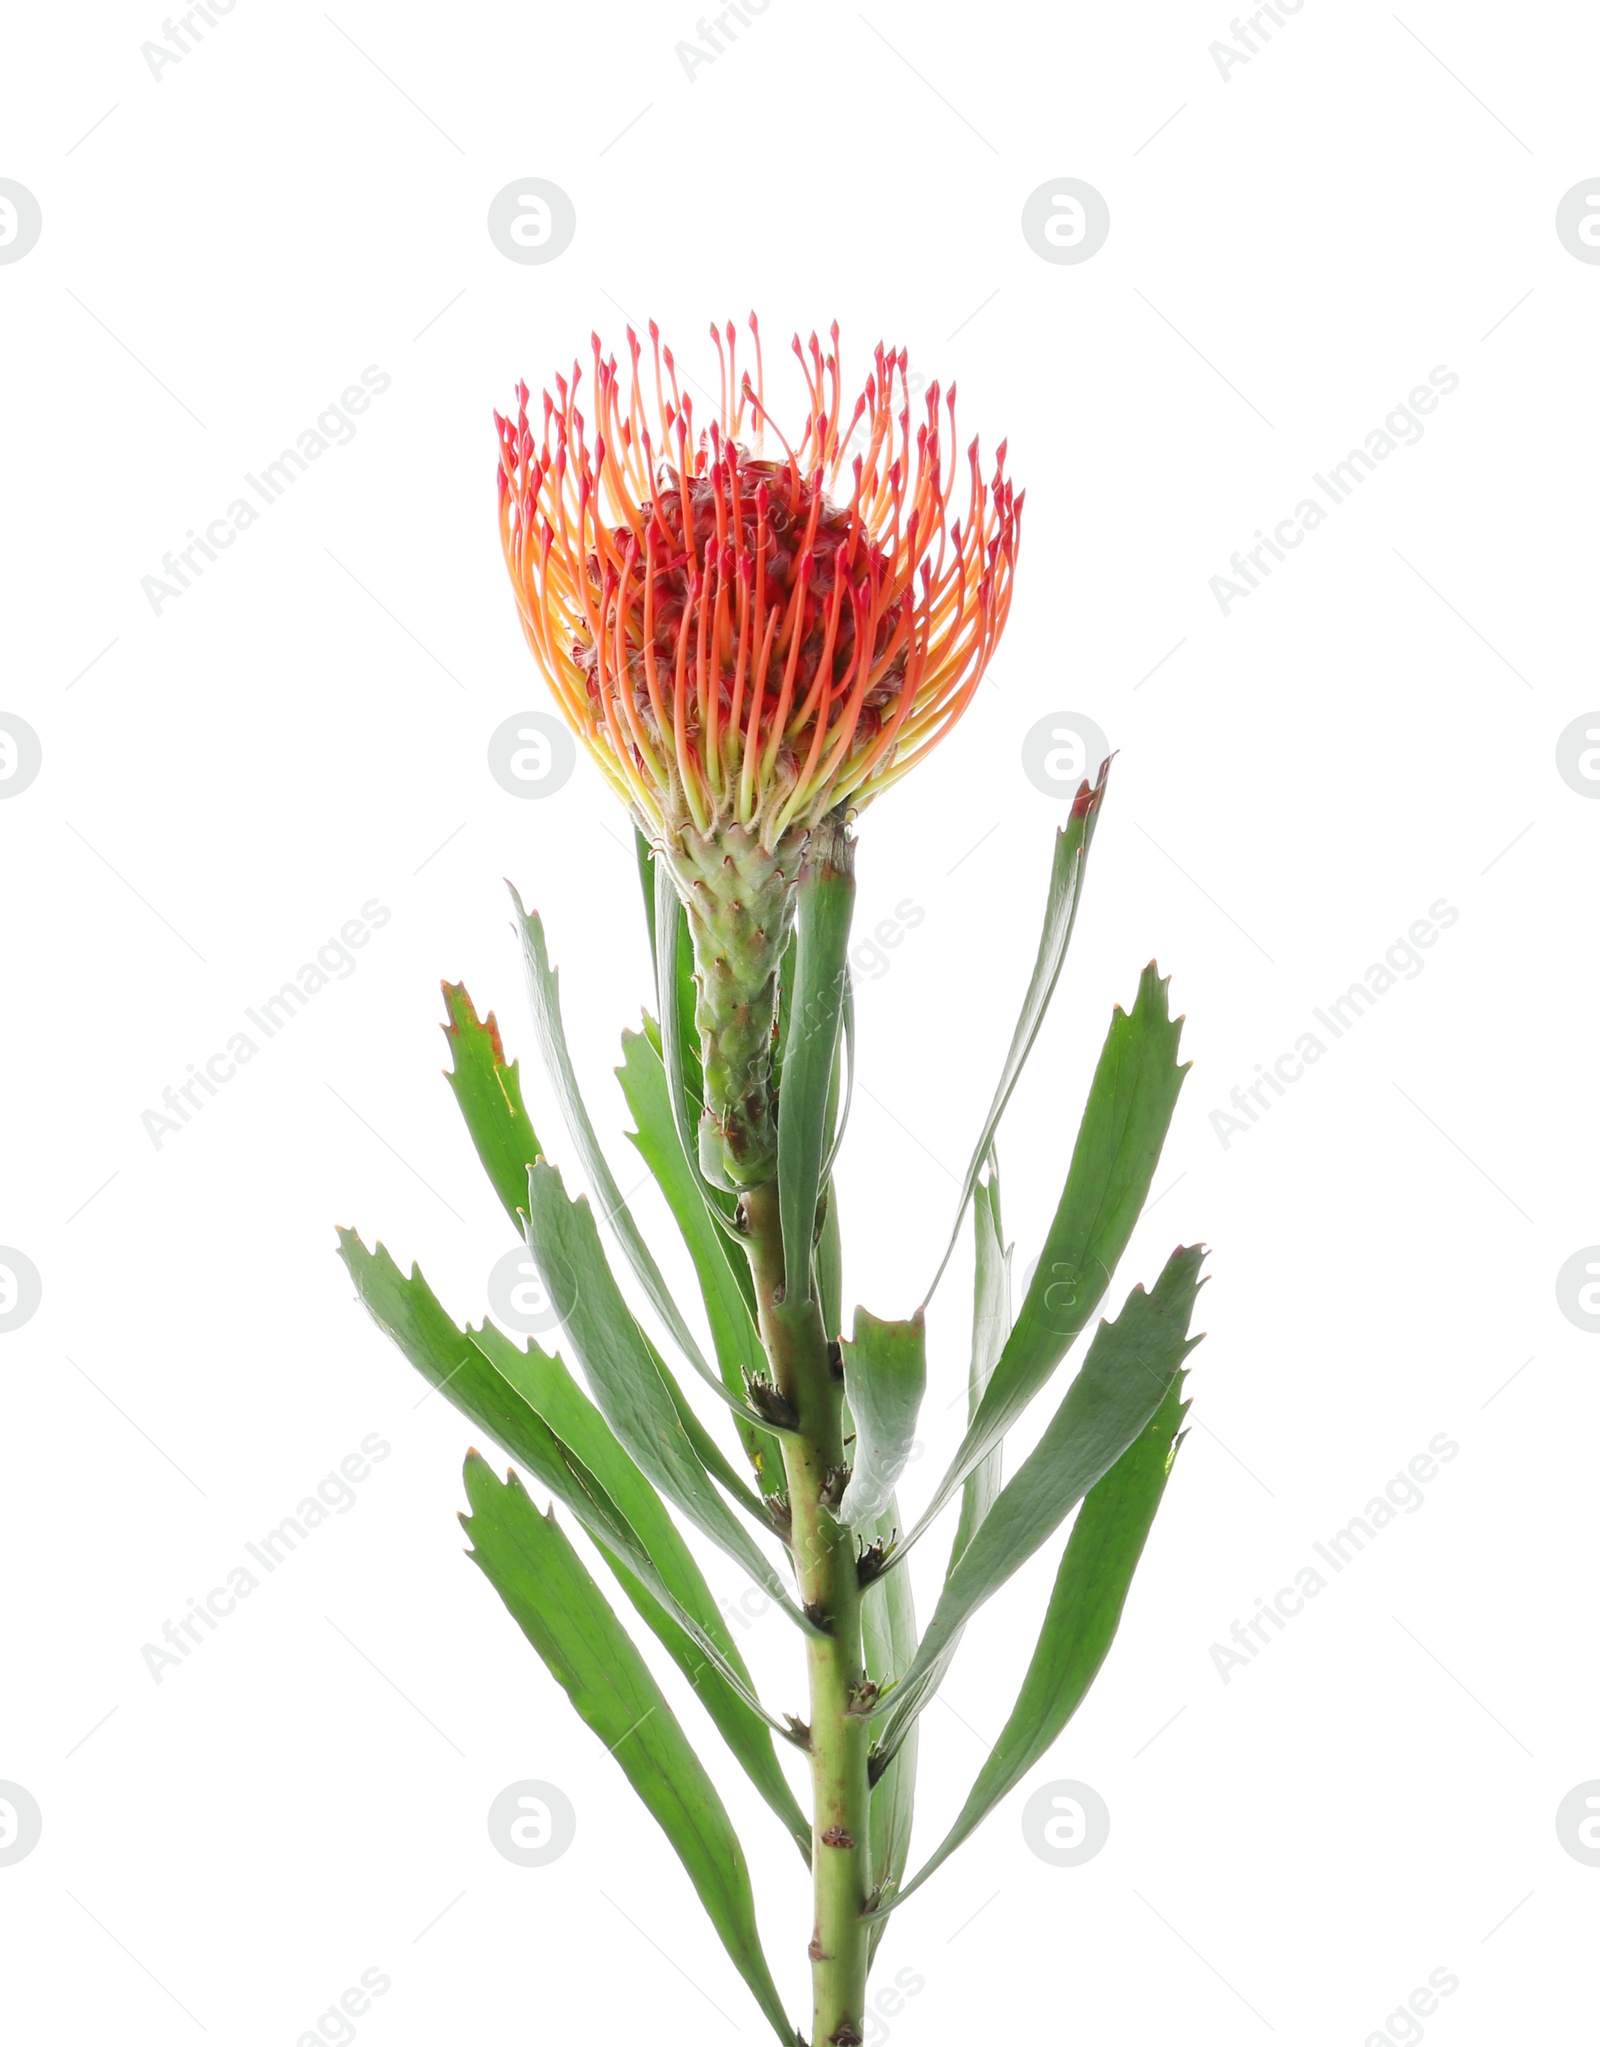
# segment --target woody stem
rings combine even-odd
[[[822,1632],[808,1639],[815,1921],[811,1950],[813,1985],[813,2047],[849,2047],[863,2038],[869,1928],[863,1920],[870,1883],[868,1723],[862,1710],[865,1674],[855,1536],[826,1505],[830,1479],[844,1465],[842,1381],[834,1375],[820,1311],[814,1301],[790,1303],[784,1297],[784,1263],[776,1182],[746,1192],[743,1209],[763,1341],[778,1389],[798,1417],[798,1431],[783,1437],[792,1521],[791,1540],[801,1601]]]

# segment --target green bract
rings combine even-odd
[[[1045,1753],[1077,1709],[1107,1654],[1176,1455],[1203,1250],[1184,1246],[1093,1329],[1146,1198],[1184,1076],[1165,983],[1147,966],[1130,1009],[1114,1011],[1031,1285],[1013,1314],[994,1139],[1062,974],[1105,782],[1104,770],[1057,837],[1038,954],[1003,1069],[960,1192],[951,1250],[970,1209],[974,1273],[964,1435],[916,1519],[900,1508],[928,1379],[925,1312],[843,1314],[836,1160],[848,1113],[854,1047],[848,964],[854,857],[848,818],[827,816],[749,881],[750,847],[702,849],[687,879],[681,851],[640,854],[658,1018],[624,1035],[620,1081],[636,1147],[683,1239],[700,1312],[676,1301],[606,1162],[577,1086],[541,921],[515,903],[536,1039],[589,1192],[572,1197],[531,1123],[492,1015],[481,1022],[463,988],[446,984],[451,1086],[489,1179],[558,1309],[571,1364],[492,1328],[459,1328],[421,1278],[342,1231],[340,1249],[365,1305],[411,1362],[552,1504],[542,1513],[515,1470],[502,1483],[473,1449],[465,1466],[472,1558],[670,1840],[734,1964],[785,2047],[859,2047],[868,1974],[887,1916],[916,1892]],[[1019,1697],[946,1836],[908,1881],[919,1722],[979,1608],[1044,1546],[1059,1546],[1055,1584]],[[760,1944],[747,1859],[709,1776],[609,1600],[569,1539],[561,1520],[581,1531],[813,1871],[814,1920],[794,1933],[813,1973],[810,2036],[790,2020]],[[807,1700],[762,1701],[678,1521],[718,1547],[790,1620],[806,1664]],[[905,1558],[947,1508],[956,1508],[942,1590],[919,1632]],[[1083,1352],[1030,1454],[1006,1477],[1004,1438],[1085,1336]],[[618,1283],[624,1268],[658,1332],[652,1337]],[[809,1764],[809,1816],[783,1766]]]

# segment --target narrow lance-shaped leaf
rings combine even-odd
[[[908,1862],[913,1820],[918,1741],[914,1724],[889,1766],[870,1791],[869,1816],[873,1897],[889,1897],[896,1890]],[[861,1614],[865,1675],[878,1685],[886,1685],[912,1662],[917,1640],[913,1587],[909,1571],[874,1578],[862,1591]],[[824,1221],[816,1252],[817,1293],[825,1334],[831,1336],[841,1325],[841,1247],[837,1187],[831,1180],[824,1191]],[[877,1520],[861,1531],[866,1543],[890,1547],[901,1521],[897,1502],[891,1494]],[[847,1394],[843,1406],[843,1430],[846,1438],[859,1433]],[[882,1923],[874,1923],[869,1933],[869,1969],[883,1932]]]
[[[680,1428],[703,1467],[766,1532],[770,1524],[765,1508],[724,1456],[658,1352],[628,1310],[607,1261],[587,1200],[579,1202],[588,1228],[578,1230],[583,1258],[592,1266],[606,1326],[632,1332],[625,1340],[653,1360],[657,1375],[676,1414]],[[564,1270],[560,1252],[555,1259],[556,1280],[540,1267],[547,1286],[565,1285],[568,1291],[551,1295],[560,1309],[570,1298],[576,1307],[577,1290],[571,1270]],[[532,1243],[532,1204],[524,1233],[538,1265],[539,1253]],[[555,1172],[541,1159],[537,1168],[540,1172]],[[756,1419],[763,1428],[781,1426]]]
[[[744,1251],[733,1219],[735,1198],[731,1190],[711,1185],[701,1172],[698,1127],[703,1110],[703,1076],[697,1047],[692,950],[685,911],[665,859],[654,861],[653,916],[657,1002],[662,1053],[674,1120],[685,1156],[692,1164],[707,1211],[716,1226]]]
[[[1131,1014],[1116,1009],[1095,1073],[1062,1195],[1032,1282],[968,1430],[925,1513],[896,1555],[902,1559],[955,1491],[1001,1440],[1052,1374],[1103,1298],[1145,1201],[1185,1073],[1175,1060],[1182,1021],[1169,1019],[1166,983],[1152,962],[1143,972]]]
[[[969,1617],[1047,1540],[1065,1517],[1131,1444],[1161,1404],[1191,1345],[1187,1335],[1205,1253],[1200,1246],[1176,1250],[1150,1294],[1136,1287],[1115,1321],[1100,1325],[1085,1361],[1036,1447],[1003,1489],[946,1584],[910,1668],[874,1711],[883,1721],[877,1745],[881,1760],[892,1756],[900,1736],[938,1687]]]
[[[581,1459],[635,1534],[635,1549],[623,1560],[607,1559],[632,1602],[684,1671],[729,1747],[809,1863],[812,1833],[773,1751],[772,1730],[792,1741],[791,1727],[763,1707],[725,1619],[695,1559],[657,1493],[560,1360],[542,1352],[530,1341],[523,1350],[487,1322],[481,1331],[469,1331],[513,1387],[524,1394],[574,1457]],[[641,1549],[650,1569],[641,1571],[636,1560]]]
[[[842,1247],[838,1208],[837,1184],[830,1179],[824,1190],[824,1216],[815,1256],[815,1268],[818,1299],[823,1321],[825,1338],[830,1341],[837,1339],[842,1327]]]
[[[856,1016],[853,980],[846,963],[841,994],[841,1029],[836,1077],[830,1100],[829,1122],[831,1134],[822,1168],[824,1187],[830,1178],[848,1124],[853,1098],[856,1061]]]
[[[753,1326],[756,1318],[755,1290],[746,1243],[736,1221],[737,1197],[709,1187],[699,1175],[694,1161],[685,1158],[691,1169],[690,1178],[704,1197],[708,1217],[722,1246],[724,1256],[747,1305]],[[671,1085],[665,1078],[666,1048],[659,1024],[649,1011],[641,1011],[644,1036],[663,1067],[664,1098],[668,1104],[668,1118],[674,1137],[678,1138],[677,1121],[670,1111]]]
[[[657,1010],[663,1042],[663,1056],[672,1107],[685,1155],[692,1160],[698,1159],[697,1121],[702,1103],[697,1099],[691,1112],[686,1076],[687,1047],[693,1043],[693,1019],[684,1013],[678,967],[680,944],[688,932],[682,904],[665,861],[656,861],[654,873],[654,922]]]
[[[991,1152],[990,1177],[976,1188],[973,1205],[975,1248],[974,1310],[968,1384],[968,1422],[976,1413],[1010,1331],[1009,1283],[1010,1251],[1003,1243],[997,1162]],[[948,1576],[993,1504],[1002,1483],[1002,1446],[998,1442],[964,1480],[962,1502],[947,1572]]]
[[[481,1457],[471,1454],[464,1473],[471,1513],[463,1518],[474,1559],[585,1722],[612,1754],[681,1860],[727,1952],[785,2047],[796,2041],[762,1952],[746,1858],[720,1798],[643,1660],[554,1519],[541,1515],[513,1472],[502,1485]]]
[[[814,1275],[817,1298],[827,1341],[837,1340],[842,1332],[843,1259],[838,1187],[831,1170],[831,1158],[836,1151],[842,1124],[837,1102],[841,1089],[837,1080],[830,1096],[830,1119],[836,1119],[830,1137],[828,1170],[825,1174],[821,1197],[821,1221],[814,1253]],[[847,980],[845,1009],[846,1041],[842,1052],[851,1058],[853,997]],[[849,1094],[846,1081],[843,1107],[848,1110]]]
[[[787,939],[779,962],[774,1057],[774,1070],[781,1075],[786,1051],[788,1031],[795,1011],[794,987],[798,946],[797,932],[792,917]]]
[[[1081,894],[1083,875],[1111,763],[1107,758],[1092,789],[1086,780],[1075,797],[1068,823],[1057,832],[1044,922],[1034,968],[991,1105],[964,1178],[949,1241],[924,1301],[924,1308],[937,1286],[957,1242],[966,1205],[972,1197],[1000,1121],[1036,1039],[1056,987],[1071,938]]]
[[[401,1273],[381,1241],[371,1253],[352,1230],[338,1230],[339,1254],[368,1313],[432,1387],[528,1469],[537,1469],[547,1457],[549,1430],[521,1393],[510,1385],[472,1336],[458,1327],[441,1305],[414,1264],[409,1277]]]
[[[896,1895],[908,1861],[912,1830],[918,1753],[918,1728],[913,1722],[891,1762],[872,1788],[869,1806],[873,1903],[883,1902]],[[917,1636],[911,1573],[900,1572],[876,1579],[864,1589],[861,1608],[865,1667],[868,1677],[882,1686],[911,1664],[916,1650]],[[898,1505],[892,1496],[879,1520],[864,1532],[869,1542],[891,1542],[898,1524]],[[883,1921],[877,1921],[870,1934],[869,1963],[882,1936]]]
[[[660,1358],[627,1307],[610,1272],[587,1200],[568,1200],[558,1171],[541,1161],[529,1174],[529,1247],[575,1349],[594,1398],[626,1450],[666,1496],[759,1583],[804,1631],[815,1631],[786,1593],[782,1582],[709,1479],[705,1458],[715,1448],[694,1435],[692,1413],[687,1424]],[[752,1499],[753,1514],[765,1524],[765,1511]]]
[[[633,842],[653,967],[657,956],[657,931],[654,889],[654,859],[649,841],[635,823],[633,831]]]
[[[840,1503],[839,1519],[859,1529],[883,1514],[910,1456],[926,1380],[925,1330],[920,1309],[910,1321],[881,1321],[860,1307],[856,1308],[853,1338],[842,1344],[846,1392],[855,1426],[852,1475]]]
[[[829,1114],[848,973],[848,944],[854,898],[853,847],[846,825],[829,817],[814,827],[807,842],[796,889],[794,979],[791,1014],[784,1035],[778,1103],[778,1178],[787,1299],[802,1300],[809,1297],[818,1200],[829,1137]]]
[[[869,1805],[871,1900],[875,1903],[895,1895],[907,1865],[913,1824],[919,1734],[914,1723],[890,1763],[872,1786]],[[913,1659],[918,1641],[911,1573],[901,1572],[873,1578],[862,1592],[861,1619],[865,1675],[877,1685],[886,1687]],[[891,1545],[900,1523],[898,1502],[891,1495],[878,1519],[860,1532],[867,1544]],[[819,1248],[819,1290],[825,1318],[832,1308],[832,1327],[838,1324],[838,1295],[829,1286]],[[884,1921],[874,1921],[869,1934],[869,1970],[882,1936]],[[847,1439],[858,1431],[847,1393],[843,1406],[843,1428]],[[837,1218],[832,1216],[832,1236],[837,1240]],[[828,1242],[830,1230],[824,1229],[823,1244]]]
[[[746,1392],[750,1380],[765,1376],[767,1368],[748,1294],[748,1261],[742,1249],[722,1235],[707,1212],[696,1171],[684,1155],[671,1112],[668,1086],[660,1052],[645,1034],[623,1032],[624,1063],[616,1073],[638,1129],[629,1138],[648,1165],[682,1235],[696,1271],[724,1384],[743,1412],[747,1407]],[[773,1433],[741,1417],[740,1428],[748,1455],[765,1491],[782,1488],[782,1465]],[[746,1286],[741,1286],[736,1262],[744,1268]]]
[[[697,1030],[693,948],[683,908],[665,861],[658,858],[636,825],[634,833],[636,858],[650,937],[653,979],[656,988],[663,1060],[669,1075],[669,1092],[685,1153],[693,1165],[699,1156],[693,1138],[704,1103],[704,1083]],[[713,1189],[700,1179],[708,1207],[727,1234],[732,1234],[733,1194]]]
[[[688,1363],[717,1394],[752,1423],[760,1422],[741,1398],[731,1394],[705,1360],[625,1202],[600,1147],[578,1087],[560,1013],[558,972],[550,967],[541,921],[536,913],[527,913],[513,888],[531,1002],[541,1052],[585,1172],[606,1213],[610,1227],[652,1305]]]
[[[869,1807],[873,1898],[882,1900],[895,1894],[908,1862],[913,1823],[918,1752],[918,1731],[914,1723],[871,1791]],[[911,1573],[895,1572],[872,1579],[862,1594],[861,1615],[866,1676],[884,1686],[910,1665],[918,1643]],[[837,1332],[841,1322],[841,1237],[836,1186],[830,1181],[824,1193],[825,1215],[816,1255],[817,1286],[825,1333]],[[902,1524],[898,1501],[891,1494],[877,1520],[861,1531],[864,1542],[890,1548]],[[884,1922],[875,1920],[869,1934],[869,1966],[882,1937]],[[847,1395],[844,1407],[845,1436],[860,1434]]]
[[[1119,1626],[1129,1588],[1172,1469],[1188,1404],[1182,1400],[1183,1373],[1179,1372],[1150,1422],[1107,1474],[1087,1493],[1066,1546],[1039,1639],[1016,1704],[945,1840],[894,1902],[903,1903],[975,1830],[1004,1797],[1050,1749],[1087,1694],[1104,1661]]]
[[[464,988],[446,985],[445,991],[452,1022],[445,1030],[452,1047],[454,1071],[447,1076],[476,1146],[505,1207],[521,1235],[526,1229],[527,1174],[541,1150],[524,1106],[517,1064],[505,1062],[499,1031],[492,1014],[480,1024]],[[743,1382],[725,1375],[726,1383],[711,1379],[715,1391],[737,1414],[752,1444],[764,1439],[771,1427],[743,1399]],[[731,1490],[739,1495],[740,1485],[668,1374],[672,1394],[692,1438],[703,1447],[708,1468],[727,1475]],[[730,1244],[726,1263],[736,1282],[749,1271],[742,1244]],[[745,1492],[743,1502],[753,1509],[755,1504]]]
[[[548,1357],[531,1343],[522,1351],[492,1325],[462,1331],[442,1308],[417,1269],[403,1277],[381,1244],[371,1255],[352,1232],[341,1232],[340,1253],[369,1312],[426,1380],[573,1511],[642,1615],[688,1679],[740,1764],[809,1859],[810,1831],[773,1753],[771,1729],[789,1736],[789,1729],[762,1706],[725,1622],[693,1556],[653,1490],[558,1358]]]
[[[505,1059],[501,1036],[492,1011],[480,1022],[464,985],[441,983],[450,1022],[443,1027],[452,1055],[452,1070],[445,1076],[491,1183],[520,1238],[522,1230],[519,1212],[525,1204],[527,1171],[542,1149],[523,1101],[518,1064]]]

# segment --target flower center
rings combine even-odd
[[[663,468],[655,497],[639,507],[639,528],[617,527],[611,537],[626,566],[620,575],[597,551],[586,558],[594,616],[603,621],[604,655],[597,652],[591,631],[573,650],[595,699],[622,654],[638,715],[670,754],[675,734],[660,727],[670,719],[704,765],[708,742],[767,757],[778,784],[815,772],[849,728],[845,759],[873,743],[904,687],[912,603],[910,591],[894,589],[891,553],[874,542],[857,506],[838,507],[796,463],[759,460],[726,441],[694,476]]]

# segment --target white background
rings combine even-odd
[[[1556,774],[1557,735],[1600,700],[1593,655],[1596,269],[1557,241],[1556,202],[1596,166],[1600,25],[1585,10],[1308,3],[1223,82],[1221,9],[770,8],[690,82],[674,49],[696,26],[670,9],[240,5],[156,82],[139,45],[162,34],[152,6],[20,10],[0,83],[0,171],[39,197],[44,235],[1,279],[5,710],[41,735],[41,776],[0,810],[10,973],[0,1234],[42,1272],[43,1306],[0,1344],[5,1681],[0,1770],[43,1810],[40,1846],[0,1872],[8,2030],[17,2040],[295,2044],[368,1967],[392,1980],[355,2029],[373,2047],[577,2037],[685,2042],[766,2035],[664,1842],[461,1552],[463,1419],[423,1390],[357,1306],[332,1246],[336,1220],[417,1259],[458,1319],[484,1312],[487,1268],[512,1243],[441,1081],[441,973],[499,1012],[551,1154],[576,1169],[532,1052],[501,877],[544,911],[580,1069],[625,1188],[637,1180],[610,1067],[648,986],[627,826],[586,761],[557,796],[519,802],[486,773],[487,734],[545,699],[519,635],[494,532],[492,407],[653,314],[704,381],[707,322],[760,309],[770,349],[837,316],[854,376],[881,334],[960,389],[963,429],[1008,441],[1027,504],[1017,601],[1004,648],[959,735],[862,825],[861,932],[910,899],[924,918],[860,975],[862,1084],[842,1173],[848,1300],[900,1315],[920,1296],[1028,972],[1059,806],[1023,776],[1022,735],[1050,712],[1092,716],[1120,749],[1068,973],[1001,1140],[1018,1269],[1037,1254],[1108,1012],[1157,956],[1196,1064],[1114,1301],[1182,1240],[1214,1245],[1186,1446],[1105,1673],[1055,1751],[891,1927],[879,1967],[921,1984],[875,2039],[1366,2043],[1436,1968],[1460,1982],[1421,2027],[1441,2044],[1589,2038],[1595,1870],[1562,1852],[1556,1804],[1599,1770],[1592,1638],[1597,1344],[1558,1310],[1556,1270],[1596,1237],[1592,868],[1600,810]],[[1047,1552],[983,1615],[925,1726],[918,1846],[934,1846],[1010,1707],[1054,1566]],[[339,446],[159,616],[140,584],[371,364],[393,380]],[[327,1525],[158,1685],[142,1650],[372,1431],[393,1447]],[[1223,614],[1207,585],[1441,364],[1460,387],[1256,593]],[[159,1148],[140,1118],[371,898],[393,913],[356,962]],[[1460,1453],[1320,1598],[1225,1684],[1209,1652],[1441,1431]],[[1357,1027],[1226,1148],[1209,1118],[1441,897],[1460,918]],[[802,2015],[809,1914],[799,1860],[673,1681],[750,1849],[774,1971]],[[525,1776],[560,1784],[579,1813],[575,1847],[547,1869],[514,1868],[488,1841],[489,1800]],[[1096,1786],[1113,1814],[1109,1846],[1080,1869],[1041,1863],[1019,1831],[1027,1791],[1064,1776]],[[578,235],[555,264],[514,266],[484,231],[492,195],[534,174],[573,196]],[[1027,194],[1068,174],[1107,196],[1111,239],[1082,266],[1041,262],[1018,227]],[[958,1260],[935,1303],[924,1480],[955,1438],[969,1270]],[[795,1637],[768,1616],[740,1637],[773,1703],[799,1706]]]

